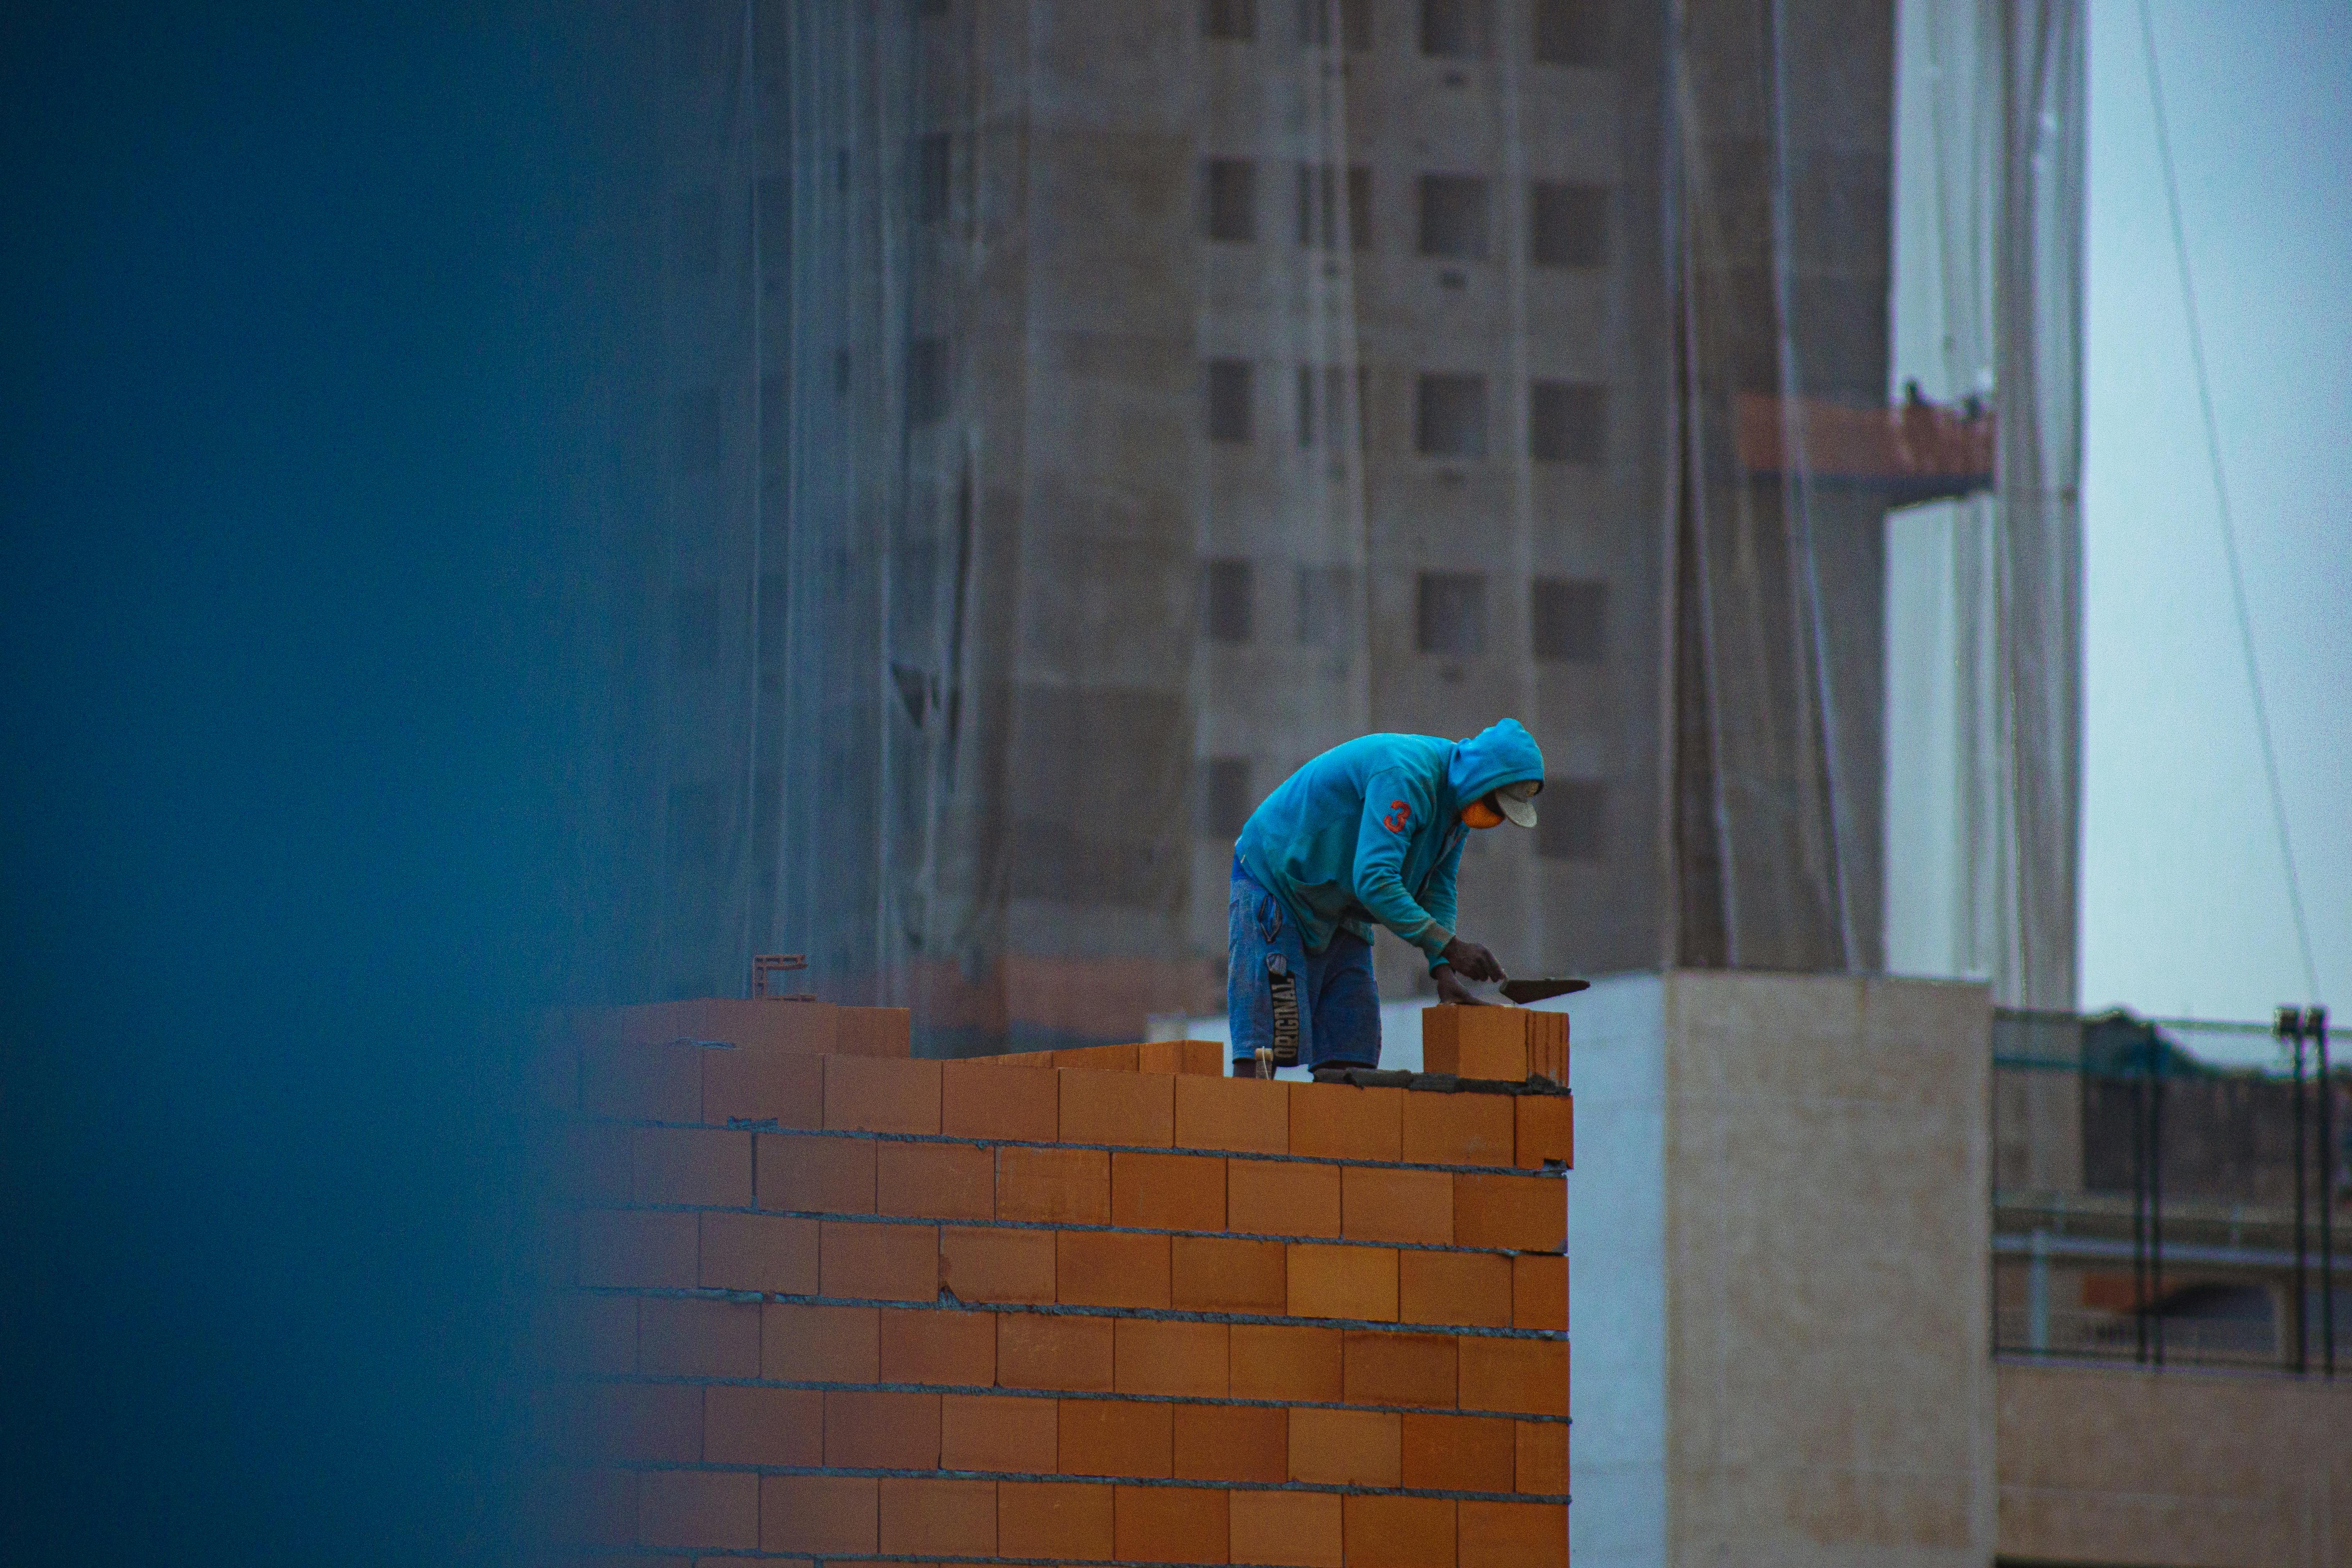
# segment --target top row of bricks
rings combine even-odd
[[[1452,1093],[1236,1079],[1191,1072],[1030,1067],[990,1058],[944,1061],[839,1055],[677,1040],[664,1045],[604,1044],[579,1046],[569,1083],[555,1074],[549,1084],[550,1108],[594,1116],[698,1124],[772,1123],[780,1129],[934,1136],[989,1141],[1177,1148],[1331,1159],[1528,1168],[1572,1162],[1572,1104],[1566,1096]]]

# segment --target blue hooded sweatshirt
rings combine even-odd
[[[1458,861],[1469,829],[1460,820],[1460,810],[1500,785],[1543,777],[1543,758],[1529,733],[1515,720],[1506,718],[1467,742],[1396,733],[1370,734],[1344,743],[1310,761],[1271,794],[1248,818],[1236,843],[1237,858],[1247,873],[1282,902],[1310,952],[1321,952],[1341,927],[1370,942],[1375,921],[1429,954],[1433,967],[1454,931]]]

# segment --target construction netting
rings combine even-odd
[[[911,1005],[928,1051],[1134,1037],[1149,1016],[1217,1007],[1232,836],[1250,806],[1316,752],[1368,729],[1467,736],[1506,713],[1529,723],[1549,761],[1539,829],[1480,836],[1462,866],[1462,925],[1522,973],[1700,966],[1989,974],[2006,1002],[2073,1002],[2082,33],[2079,0],[666,0],[643,13],[661,104],[660,346],[645,370],[637,643],[655,698],[627,721],[646,855],[634,994],[740,994],[754,953],[805,951],[820,994]],[[1382,986],[1409,994],[1419,965],[1384,942]]]

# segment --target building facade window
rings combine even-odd
[[[1337,248],[1340,224],[1339,169],[1333,164],[1303,163],[1298,166],[1297,183],[1297,243],[1305,247]],[[1371,249],[1371,171],[1361,164],[1347,169],[1345,189],[1346,223],[1350,248],[1360,252]]]
[[[1207,239],[1223,243],[1251,243],[1256,239],[1255,166],[1249,160],[1209,159],[1204,167],[1203,222]]]
[[[1424,374],[1419,377],[1416,405],[1416,447],[1422,455],[1459,459],[1485,458],[1487,450],[1486,384],[1485,377],[1474,374]]]
[[[1460,260],[1485,259],[1488,249],[1488,184],[1482,176],[1424,174],[1419,181],[1420,203],[1419,251],[1425,257]]]
[[[1531,52],[1537,63],[1587,68],[1605,66],[1607,60],[1609,17],[1607,0],[1533,0]]]
[[[1608,589],[1606,582],[1588,579],[1538,578],[1531,584],[1530,602],[1532,654],[1538,661],[1598,663],[1604,658]]]
[[[1489,56],[1495,13],[1493,0],[1420,0],[1420,51],[1425,57],[1456,60],[1479,60]]]
[[[1605,461],[1607,444],[1607,388],[1598,384],[1539,381],[1529,384],[1529,457],[1538,461],[1597,465]]]
[[[1210,641],[1227,644],[1247,644],[1252,638],[1254,618],[1254,571],[1252,563],[1243,558],[1207,561],[1202,567],[1203,631]]]
[[[1422,653],[1461,658],[1479,657],[1486,647],[1486,602],[1484,576],[1475,574],[1424,573],[1418,575],[1416,601],[1416,649]]]
[[[1538,801],[1538,851],[1540,858],[1574,862],[1596,862],[1602,858],[1607,835],[1605,784],[1599,780],[1548,778]]]
[[[1246,360],[1219,359],[1207,362],[1205,375],[1207,436],[1212,442],[1245,445],[1253,438],[1252,366]]]
[[[1242,42],[1253,41],[1256,32],[1256,0],[1202,0],[1202,34],[1206,38]]]
[[[1369,52],[1373,47],[1372,0],[1297,0],[1298,42],[1307,47],[1328,47],[1332,41],[1332,18],[1337,15],[1341,41],[1349,52]]]
[[[1237,837],[1256,803],[1251,788],[1251,764],[1246,757],[1217,757],[1202,760],[1197,765],[1199,777],[1199,826],[1202,836],[1228,840]]]
[[[1565,268],[1595,268],[1607,263],[1609,190],[1604,186],[1555,182],[1536,182],[1530,186],[1529,215],[1530,262],[1537,267]]]

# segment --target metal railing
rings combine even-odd
[[[2273,1369],[2334,1376],[2339,1348],[2352,1352],[2352,1260],[2336,1256],[2336,1216],[2352,1217],[2352,1079],[2332,1068],[2325,1009],[2282,1009],[2273,1026],[2162,1023],[2125,1015],[1997,1014],[1993,1067],[1993,1350],[2001,1354]]]

